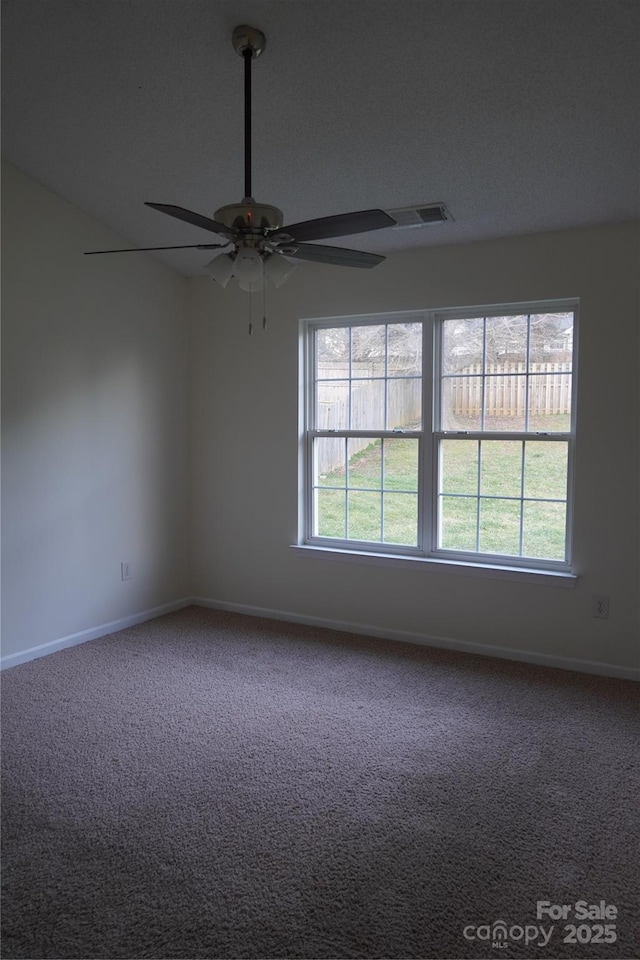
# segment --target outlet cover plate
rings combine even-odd
[[[592,599],[592,617],[600,619],[609,619],[609,596],[605,595],[594,595]]]

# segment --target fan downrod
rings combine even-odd
[[[261,55],[265,48],[266,44],[266,38],[264,33],[258,29],[247,25],[239,25],[233,30],[232,39],[233,46],[237,54],[244,59],[245,51],[249,50],[251,55],[251,59],[256,59]]]

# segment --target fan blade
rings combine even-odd
[[[227,236],[233,237],[237,236],[237,230],[230,228],[223,224],[204,216],[176,205],[145,202],[145,205],[149,206],[166,214],[211,232],[217,233]]]
[[[280,250],[285,256],[304,260],[351,267],[370,268],[375,266],[387,258],[381,255],[339,247],[309,244],[296,244],[291,246],[291,250],[286,246],[281,246]]]
[[[349,236],[396,225],[396,221],[381,209],[368,210],[315,219],[285,226],[270,238],[276,240],[279,234],[284,233],[301,242],[325,239],[341,236]]]
[[[110,253],[133,252],[153,251],[162,250],[189,249],[208,249],[220,248],[229,246],[229,242],[222,244],[194,244],[188,245],[168,246],[141,248],[126,248],[110,250],[89,251],[85,251],[84,255],[106,254]]]

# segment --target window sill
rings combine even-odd
[[[310,559],[322,559],[371,565],[418,569],[420,565],[437,573],[541,584],[564,588],[573,588],[577,581],[577,575],[567,571],[477,563],[429,557],[400,555],[367,551],[354,551],[331,547],[306,544],[292,544],[291,547],[303,557]]]

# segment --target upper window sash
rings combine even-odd
[[[495,387],[502,380],[522,377],[527,399],[525,419],[522,428],[507,432],[574,436],[575,430],[577,380],[575,365],[577,353],[578,318],[578,300],[572,299],[493,305],[469,309],[451,308],[430,311],[426,314],[433,324],[434,355],[433,360],[433,430],[437,433],[465,433],[451,424],[444,422],[442,406],[443,382],[458,379],[477,379],[483,389],[487,380],[492,380]],[[546,314],[571,314],[573,319],[569,335],[564,338],[564,355],[570,367],[563,372],[570,377],[570,415],[565,428],[551,431],[537,429],[537,423],[530,413],[529,392],[532,383],[540,385],[543,378],[560,376],[559,372],[533,369],[532,363],[551,363],[549,353],[543,348],[559,341],[552,336],[548,343],[531,344],[531,318]],[[499,372],[487,370],[487,321],[498,321],[505,318],[526,319],[526,346],[523,369]],[[480,371],[474,374],[467,371],[459,375],[443,367],[443,343],[445,323],[453,320],[483,323],[481,357],[475,358],[479,361]],[[473,433],[496,433],[486,421],[485,406],[483,401],[481,422],[474,426]],[[504,346],[513,348],[515,340],[506,337]],[[537,353],[545,360],[533,361]]]

